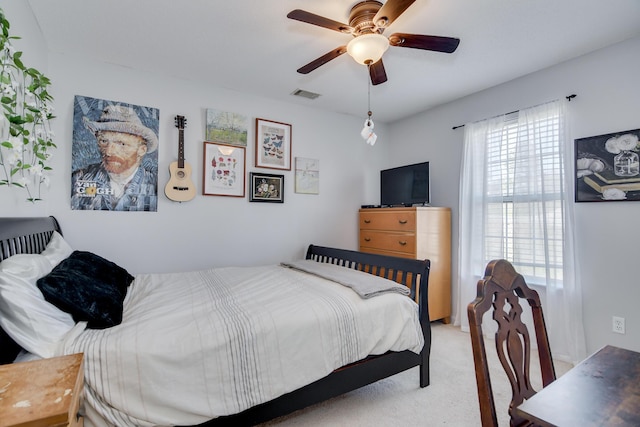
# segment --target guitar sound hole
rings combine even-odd
[[[185,172],[183,171],[178,171],[177,173],[177,177],[182,178],[186,177],[185,176]]]

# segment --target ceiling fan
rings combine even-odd
[[[460,40],[456,38],[436,36],[399,33],[391,34],[388,38],[382,34],[386,28],[394,22],[415,0],[387,0],[385,4],[375,0],[365,0],[354,5],[350,12],[348,25],[303,10],[297,9],[290,12],[286,17],[296,20],[352,35],[354,37],[347,45],[341,46],[310,62],[296,71],[302,74],[306,74],[347,52],[358,62],[368,66],[372,84],[377,85],[387,81],[387,75],[381,58],[389,46],[404,47],[449,53],[453,53],[458,47]]]

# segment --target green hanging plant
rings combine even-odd
[[[0,36],[0,102],[2,106],[0,113],[0,186],[18,187],[27,191],[27,201],[34,202],[41,200],[41,188],[49,185],[49,174],[52,169],[48,164],[52,154],[51,151],[57,147],[53,142],[53,133],[50,127],[50,120],[54,119],[52,104],[53,99],[47,90],[51,83],[49,79],[37,70],[25,67],[21,59],[23,52],[16,51],[10,42],[20,38],[9,34],[10,24],[5,16],[4,11],[0,8],[0,23],[2,32]]]

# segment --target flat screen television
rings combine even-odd
[[[429,162],[424,162],[383,170],[380,173],[380,193],[382,206],[402,206],[425,205],[430,204]]]

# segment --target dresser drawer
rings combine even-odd
[[[370,211],[360,211],[360,229],[380,230],[399,231],[416,231],[416,217],[415,212],[409,210],[405,211],[386,211],[383,209],[377,209]]]
[[[382,232],[366,230],[360,230],[360,248],[368,248],[386,251],[405,253],[414,256],[416,249],[416,237],[414,233],[404,233]]]

